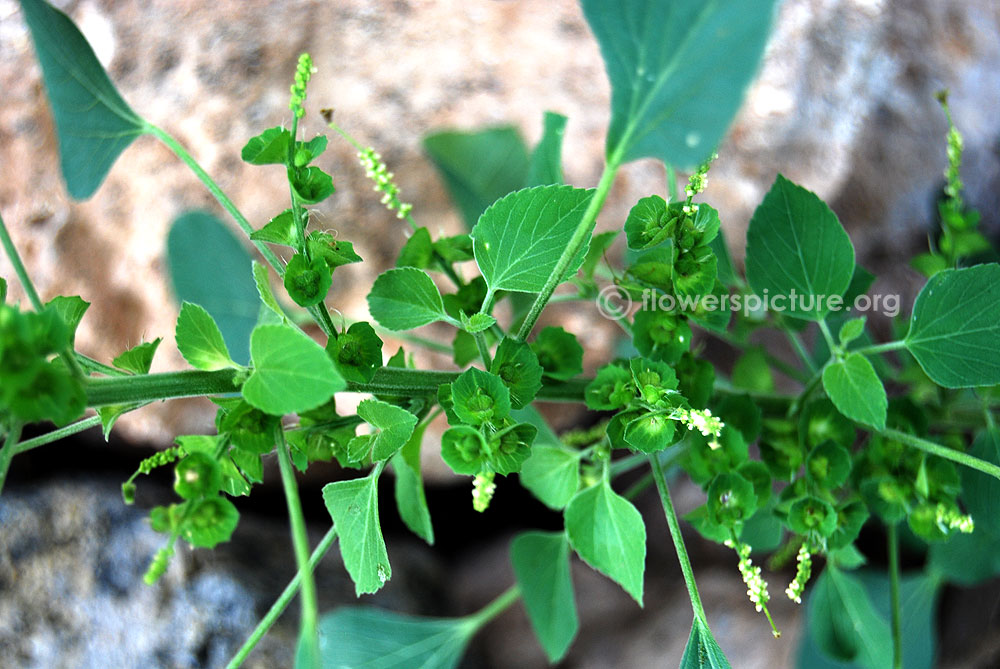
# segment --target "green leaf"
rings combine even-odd
[[[346,667],[353,669],[452,669],[458,665],[468,643],[477,629],[475,622],[468,618],[427,618],[404,615],[373,607],[342,607],[322,617],[320,621],[320,652],[323,669],[340,669]]]
[[[332,177],[321,169],[315,166],[291,170],[291,185],[295,193],[304,204],[316,204],[327,198],[336,191],[332,181]]]
[[[521,484],[548,507],[558,511],[563,509],[578,491],[580,483],[580,463],[578,454],[559,447],[538,444],[533,447],[531,455],[522,465],[520,473]]]
[[[696,616],[693,621],[690,636],[680,663],[680,669],[730,669],[730,664],[712,634],[710,629]]]
[[[76,330],[90,304],[78,296],[57,296],[44,305],[46,309],[54,312],[66,326],[69,337],[69,342],[72,347]]]
[[[732,373],[732,382],[734,386],[752,391],[767,393],[773,393],[775,389],[774,379],[764,350],[758,347],[746,348],[746,352],[735,362]]]
[[[434,533],[423,485],[420,456],[422,440],[427,424],[415,430],[409,440],[397,454],[389,461],[395,474],[394,490],[397,509],[402,520],[412,532],[423,539],[431,546],[434,542]]]
[[[424,138],[423,145],[444,181],[452,200],[458,208],[468,229],[474,226],[483,212],[496,200],[522,187],[529,170],[529,159],[527,150],[516,128],[512,126],[504,126],[471,133],[455,132],[440,132]]]
[[[935,653],[937,642],[934,622],[939,583],[935,576],[923,574],[909,574],[903,573],[900,585],[901,632],[903,653],[902,665],[908,669],[931,669],[935,664]],[[806,634],[800,642],[796,665],[800,669],[855,669],[865,666],[859,661],[848,663],[833,659],[821,652],[812,635]],[[885,570],[865,570],[856,572],[878,614],[885,620],[889,620],[890,584]],[[815,611],[811,593],[806,603],[807,628],[811,628],[814,616],[825,616],[825,612]]]
[[[499,422],[511,412],[510,392],[500,377],[473,367],[460,374],[450,386],[456,415],[465,423],[478,426],[491,421]]]
[[[112,363],[116,368],[131,372],[135,374],[145,374],[149,372],[153,358],[162,338],[157,338],[153,340],[154,341],[142,343],[124,352],[113,359]]]
[[[429,233],[426,227],[421,227],[416,229],[401,249],[395,267],[414,267],[420,269],[426,269],[432,266],[434,259],[434,246]]]
[[[866,316],[860,317],[848,320],[843,323],[839,331],[838,338],[841,346],[846,346],[853,341],[860,337],[864,332],[866,321]]]
[[[288,294],[297,305],[304,307],[310,307],[320,303],[325,299],[332,284],[331,271],[326,262],[321,258],[314,256],[310,261],[303,253],[295,253],[287,264],[283,278],[283,284]]]
[[[543,123],[544,128],[542,137],[532,153],[528,174],[523,185],[527,187],[557,184],[563,184],[563,172],[561,162],[561,154],[567,116],[546,110]]]
[[[593,194],[593,190],[555,185],[520,190],[497,201],[485,211],[471,233],[476,261],[490,289],[524,292],[537,292],[542,289],[575,231]],[[581,266],[587,250],[582,247],[568,268],[566,278],[572,275]]]
[[[463,312],[460,316],[460,321],[463,329],[470,334],[476,334],[484,331],[490,328],[497,323],[496,319],[491,315],[483,313],[475,313],[470,317],[466,317]]]
[[[881,381],[871,364],[864,356],[858,353],[851,353],[841,361],[832,363],[825,368],[822,375],[823,387],[833,403],[844,416],[879,430],[885,429],[888,403],[886,393]]]
[[[70,195],[77,200],[88,199],[104,180],[116,159],[136,137],[149,129],[147,123],[134,112],[119,94],[84,37],[69,18],[63,12],[40,0],[22,0],[21,4],[35,47],[49,97],[58,135],[62,172]]]
[[[338,541],[345,567],[355,583],[357,595],[377,592],[391,578],[391,570],[379,522],[377,483],[378,479],[370,475],[364,478],[330,483],[323,487],[323,497],[338,534]]]
[[[404,409],[382,401],[373,399],[368,399],[361,402],[357,410],[357,415],[377,429],[371,436],[372,460],[377,461],[387,459],[405,444],[410,438],[417,423],[417,416]]]
[[[4,278],[0,277],[0,305],[3,305],[5,303],[7,294],[7,282]]]
[[[828,565],[813,586],[809,604],[810,636],[823,652],[834,658],[844,661],[857,661],[863,668],[876,669],[892,666],[892,645],[886,641],[892,637],[887,622],[874,608],[862,584],[853,576]]]
[[[252,261],[252,272],[254,280],[261,302],[284,322],[287,322],[287,318],[281,306],[278,302],[273,293],[270,283],[270,275],[267,267],[259,262]]]
[[[536,635],[547,655],[550,663],[555,663],[563,658],[578,630],[578,622],[569,562],[570,548],[564,533],[527,532],[520,535],[513,541],[511,548],[511,560],[524,605]]]
[[[274,127],[265,130],[248,141],[241,151],[241,160],[254,165],[277,164],[287,164],[290,155],[292,138],[289,130],[281,127]]]
[[[717,146],[739,106],[744,92],[758,66],[770,28],[775,1],[739,2],[692,0],[627,0],[619,2],[584,0],[582,4],[587,20],[600,45],[612,89],[611,117],[606,150],[609,161],[616,164],[651,156],[673,165],[688,167],[703,162]]]
[[[583,349],[577,340],[576,336],[560,327],[549,326],[542,330],[530,346],[543,370],[544,375],[557,380],[567,380],[581,373],[582,369]]]
[[[494,374],[500,377],[509,390],[512,409],[519,409],[528,406],[542,386],[541,380],[543,371],[534,353],[528,345],[505,337],[497,348],[490,370]]]
[[[806,320],[821,320],[830,310],[830,300],[841,298],[850,284],[854,271],[854,250],[850,240],[836,216],[822,200],[813,193],[793,183],[779,174],[770,190],[752,216],[747,233],[746,272],[749,284],[757,295],[762,296],[768,291],[773,310],[780,310],[784,315]]]
[[[1000,482],[994,477],[969,467],[965,467],[961,469],[962,485],[962,496],[967,512],[975,519],[975,532],[985,532],[996,538],[1000,538],[1000,515],[996,511],[1000,506]],[[994,464],[1000,464],[1000,431],[994,429],[980,432],[968,453],[973,456]]]
[[[727,287],[732,286],[738,283],[737,276],[725,237],[721,227],[716,235],[708,244],[715,254],[717,258],[717,278]]]
[[[117,420],[123,415],[138,406],[131,404],[126,404],[122,405],[111,405],[94,408],[101,421],[102,429],[102,434],[106,441],[109,441],[110,434]]]
[[[260,241],[297,248],[297,231],[292,210],[286,209],[272,219],[260,229],[250,233],[250,240]]]
[[[583,275],[591,280],[598,264],[602,259],[604,255],[614,242],[618,234],[617,230],[593,234],[586,256],[580,268]]]
[[[951,388],[993,385],[1000,384],[1000,357],[997,353],[997,343],[1000,339],[1000,265],[992,263],[965,268],[941,271],[929,279],[915,301],[909,332],[904,341],[906,347],[931,379],[940,386]]]
[[[353,324],[337,337],[329,339],[326,349],[343,377],[347,380],[364,383],[370,382],[378,369],[382,366],[382,351],[383,343],[369,323],[362,321]]]
[[[183,214],[173,222],[168,238],[167,248],[168,266],[175,295],[179,302],[190,302],[202,306],[217,323],[234,361],[245,366],[249,360],[249,339],[257,320],[260,302],[251,272],[252,260],[242,243],[212,214],[197,211]]]
[[[426,272],[413,268],[398,268],[386,271],[377,278],[367,299],[371,315],[385,328],[395,331],[410,330],[440,320],[451,320],[445,312],[440,292]]]
[[[308,410],[323,404],[336,392],[344,389],[346,384],[324,349],[316,342],[300,331],[284,325],[262,325],[255,329],[251,337],[251,354],[254,370],[243,386],[242,392],[247,402],[264,412],[275,415]]]
[[[573,548],[588,565],[615,581],[642,606],[643,580],[646,549],[646,532],[641,514],[628,500],[614,492],[606,480],[576,494],[565,509],[565,523],[567,535]]]
[[[228,500],[222,497],[211,497],[195,502],[189,502],[192,506],[180,532],[181,536],[193,546],[204,548],[212,548],[218,544],[229,540],[238,523],[239,513],[233,504]]]
[[[195,368],[208,371],[223,369],[236,366],[230,356],[221,332],[210,314],[203,308],[196,304],[184,302],[177,320],[175,335],[177,346],[185,360]]]

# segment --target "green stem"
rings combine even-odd
[[[22,441],[16,444],[13,450],[15,455],[31,450],[37,447],[51,443],[86,430],[101,424],[101,420],[99,416],[92,416],[78,421],[64,427],[34,438]]]
[[[897,527],[895,523],[890,523],[887,528],[888,553],[891,607],[891,619],[893,650],[893,669],[902,669],[902,642],[900,604],[900,569],[899,564]]]
[[[824,319],[819,319],[818,324],[821,332],[826,340],[830,354],[833,355],[838,348],[838,346],[827,324]]]
[[[805,402],[813,391],[822,380],[823,370],[825,367],[815,371],[815,372],[802,391],[789,406],[787,413],[789,417],[794,416]]]
[[[470,615],[467,618],[474,626],[477,630],[498,616],[511,606],[521,595],[520,590],[518,585],[513,585],[477,612]]]
[[[20,257],[1,215],[0,217],[0,241],[30,302],[37,313],[43,311],[44,307]],[[83,372],[76,360],[71,346],[68,346],[58,353],[71,371],[78,377],[84,377]]]
[[[130,375],[126,372],[100,362],[80,353],[76,352],[75,357],[81,368],[87,373],[97,373],[112,376],[121,377]]]
[[[888,428],[880,431],[883,436],[900,442],[925,452],[977,470],[1000,480],[1000,467],[991,463],[959,451],[944,447],[928,440],[894,429]]]
[[[492,364],[491,356],[485,336],[483,332],[478,332],[473,335],[478,351],[487,371],[491,368]]]
[[[686,550],[676,514],[659,459],[654,456],[649,456],[649,460],[671,535],[684,578],[695,617],[708,627],[706,615],[698,591],[690,561]]]
[[[672,164],[665,164],[667,181],[668,197],[671,202],[675,202],[679,200],[679,195],[676,171]]]
[[[383,367],[377,370],[372,380],[366,383],[348,381],[347,391],[354,392],[407,396],[420,395],[436,395],[438,386],[442,384],[455,382],[461,372],[429,370],[416,370],[400,368]],[[535,399],[539,401],[556,401],[579,402],[583,400],[584,387],[593,379],[581,378],[568,381],[557,381],[545,380]]]
[[[301,613],[299,643],[300,651],[304,651],[304,657],[311,659],[318,664],[319,659],[318,630],[318,607],[315,582],[310,564],[309,545],[307,531],[300,501],[293,467],[282,427],[278,425],[275,429],[279,467],[290,519],[293,543],[299,574],[301,578]]]
[[[88,406],[93,407],[109,405],[128,404],[174,398],[238,392],[240,388],[235,381],[242,370],[232,369],[223,369],[215,371],[201,371],[197,370],[119,377],[94,378],[88,379],[85,385]]]
[[[0,449],[0,491],[2,491],[8,470],[15,451],[17,442],[20,437],[22,426],[20,422],[15,421],[11,426],[3,445]]]
[[[7,228],[0,215],[0,240],[20,282],[24,291],[36,312],[41,312],[44,307],[37,293],[14,244],[10,236]]]
[[[799,334],[796,332],[786,329],[785,332],[793,348],[808,370],[812,372],[816,372],[817,366],[809,354],[804,345]]]
[[[178,158],[187,165],[221,205],[233,218],[244,233],[249,237],[254,231],[253,227],[218,185],[179,142],[166,132],[155,125],[148,124],[148,132],[157,138],[173,151]],[[277,257],[264,242],[251,240],[261,254],[280,276],[283,276],[283,266]]]
[[[620,165],[619,160],[609,159],[605,167],[595,192],[570,240],[531,307],[515,339],[522,342],[527,339],[556,287],[562,282],[571,263],[590,236],[592,228],[610,190]]]
[[[901,340],[894,341],[881,344],[871,345],[855,349],[851,352],[859,353],[864,355],[877,354],[905,348],[905,342]]]
[[[281,615],[298,592],[302,581],[302,573],[300,570],[294,577],[287,586],[228,664],[226,669],[236,669],[241,666],[257,644],[269,630]],[[331,527],[317,545],[309,559],[309,570],[311,573],[333,544],[337,535],[334,527]]]

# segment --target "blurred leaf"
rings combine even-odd
[[[167,243],[167,261],[175,296],[180,303],[187,302],[200,305],[209,313],[218,325],[233,360],[243,366],[249,363],[249,339],[257,320],[260,302],[252,273],[252,259],[242,243],[214,216],[206,212],[194,211],[181,215],[172,224]]]

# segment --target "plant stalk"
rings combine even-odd
[[[93,416],[82,419],[64,427],[34,438],[22,441],[16,444],[13,450],[15,455],[31,450],[37,447],[57,441],[63,438],[86,430],[101,424],[101,420],[99,416]]]
[[[1000,480],[1000,467],[991,463],[959,451],[948,448],[927,440],[895,429],[888,428],[880,431],[883,436],[900,442],[928,453],[977,470],[994,477]]]
[[[236,669],[241,666],[257,644],[266,634],[287,607],[299,590],[302,582],[302,572],[298,571],[279,597],[258,624],[247,639],[227,665],[225,669]],[[309,558],[309,569],[311,573],[331,547],[337,535],[335,528],[331,527],[321,540]]]
[[[9,233],[7,228],[1,216],[0,217],[0,240],[7,256],[12,265],[20,283],[31,304],[36,312],[41,312],[44,307],[36,291]]]
[[[304,656],[311,659],[319,666],[318,613],[317,594],[310,561],[308,536],[299,496],[293,467],[282,427],[278,425],[275,429],[279,467],[290,519],[294,549],[301,583],[301,613],[299,643],[300,650],[304,650]]]
[[[525,341],[531,333],[537,321],[556,288],[564,279],[570,264],[591,235],[591,228],[601,210],[619,169],[620,164],[618,160],[608,159],[595,192],[570,240],[531,307],[516,336],[517,341]]]
[[[128,404],[174,398],[239,392],[240,388],[236,381],[241,370],[228,368],[223,370],[209,371],[193,370],[121,377],[91,378],[86,381],[87,406],[94,407],[109,405]]]
[[[659,460],[655,455],[650,455],[649,460],[671,535],[684,578],[695,617],[708,627],[708,623],[702,602],[701,602],[690,561],[683,539],[676,514],[665,478],[662,466]]]
[[[515,584],[502,593],[480,610],[467,617],[474,625],[477,630],[501,614],[513,604],[519,598],[521,594],[519,586]]]

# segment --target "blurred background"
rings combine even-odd
[[[77,22],[120,91],[137,112],[181,141],[257,228],[286,207],[287,187],[281,168],[247,166],[238,157],[245,140],[268,127],[288,123],[288,90],[299,52],[310,51],[316,66],[301,126],[307,136],[325,131],[317,110],[333,107],[338,124],[381,153],[422,225],[454,235],[464,229],[420,141],[433,131],[513,124],[531,147],[541,135],[543,110],[568,115],[563,157],[567,184],[592,187],[600,176],[610,93],[600,54],[579,7],[569,0],[543,2],[431,0],[308,2],[136,2],[83,0],[55,3]],[[712,168],[704,200],[718,208],[736,264],[740,264],[748,219],[779,171],[827,200],[851,235],[860,264],[880,277],[872,292],[897,292],[908,306],[924,281],[905,264],[933,232],[944,167],[946,122],[933,93],[948,88],[955,122],[965,137],[966,200],[983,213],[983,229],[996,241],[1000,231],[1000,6],[993,0],[784,0],[762,68]],[[0,665],[18,666],[119,666],[218,666],[226,661],[292,574],[293,559],[275,471],[249,501],[237,500],[244,518],[232,542],[212,551],[181,551],[161,585],[145,588],[140,577],[160,541],[143,520],[142,509],[170,499],[169,476],[141,482],[136,508],[123,507],[117,487],[152,450],[168,446],[176,434],[211,432],[214,412],[208,402],[182,400],[148,407],[121,420],[109,445],[96,433],[16,458],[0,506]],[[79,351],[103,361],[142,341],[163,336],[153,372],[185,367],[171,340],[177,310],[163,257],[170,223],[188,209],[207,209],[231,223],[189,170],[153,138],[140,138],[123,154],[98,192],[85,203],[69,200],[59,172],[57,141],[30,38],[15,0],[0,0],[0,209],[43,299],[76,294],[93,303],[76,334]],[[524,527],[560,528],[560,521],[511,481],[501,486],[492,509],[482,517],[471,510],[468,482],[445,474],[430,443],[425,452],[438,544],[429,550],[399,524],[390,498],[382,507],[394,578],[374,602],[401,611],[439,615],[465,614],[500,593],[512,580],[506,554],[512,533]],[[638,500],[650,526],[646,609],[640,611],[614,584],[575,564],[582,631],[564,667],[643,667],[677,662],[691,624],[687,600],[655,495]],[[347,143],[333,137],[319,164],[334,176],[337,194],[316,208],[318,226],[352,242],[366,263],[338,269],[330,304],[351,319],[366,317],[365,296],[374,277],[392,264],[408,230],[380,205]],[[776,642],[745,597],[732,553],[691,535],[692,557],[715,634],[735,667],[795,667],[799,610],[777,596],[790,575],[772,574],[773,612],[785,634]],[[973,591],[946,591],[941,612],[941,666],[995,666],[999,659],[996,582]],[[466,661],[469,667],[545,666],[519,606],[485,629]],[[640,160],[621,171],[597,228],[619,229],[636,198],[666,191],[663,166]],[[554,307],[547,318],[581,334],[589,372],[610,356],[616,331],[594,308]],[[247,666],[288,666],[296,616],[294,605]],[[338,556],[330,554],[319,571],[324,608],[355,599]],[[319,537],[329,523],[317,492],[337,471],[310,472],[303,495]],[[678,485],[679,511],[697,506],[701,492]],[[560,430],[586,420],[579,411],[550,413]],[[0,276],[14,278],[7,258],[0,258]],[[426,355],[422,365],[448,365],[448,359]],[[12,300],[23,295],[11,280]]]

